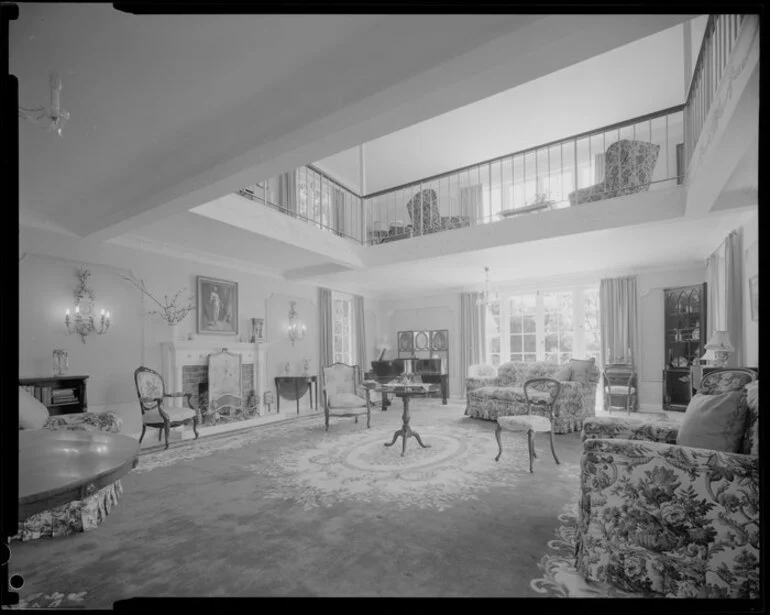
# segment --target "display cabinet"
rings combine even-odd
[[[664,290],[665,366],[663,373],[663,409],[668,410],[684,411],[691,398],[691,381],[690,366],[697,364],[704,352],[704,346],[707,340],[706,320],[707,294],[706,283],[695,285]]]

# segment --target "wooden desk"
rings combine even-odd
[[[276,399],[277,413],[280,413],[280,401],[282,394],[286,399],[297,400],[297,415],[300,410],[299,402],[300,398],[308,391],[310,392],[310,407],[313,408],[313,383],[315,386],[315,408],[318,409],[318,389],[317,376],[279,376],[275,378],[275,382],[277,394]]]

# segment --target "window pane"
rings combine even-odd
[[[522,351],[522,340],[521,336],[517,335],[513,336],[513,334],[510,339],[510,349],[511,353],[517,353]]]
[[[536,354],[532,353],[534,354],[524,354],[523,359],[526,362],[535,362],[536,360]]]
[[[523,315],[523,328],[524,332],[529,333],[534,333],[536,330],[536,318],[534,314],[530,315]]]
[[[501,341],[499,337],[490,339],[490,350],[492,354],[499,354],[501,351]]]
[[[520,316],[512,316],[510,320],[510,332],[515,334],[522,332],[522,321]]]
[[[524,352],[536,352],[536,335],[523,335],[524,345]]]
[[[545,338],[545,351],[547,354],[553,352],[558,351],[559,347],[559,338],[557,333],[546,333]]]

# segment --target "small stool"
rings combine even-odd
[[[527,380],[524,385],[524,392],[527,403],[527,415],[519,416],[503,416],[498,418],[495,436],[500,450],[494,461],[498,461],[502,453],[501,430],[516,432],[527,432],[528,438],[530,472],[533,472],[533,460],[536,456],[534,436],[536,432],[549,433],[551,450],[556,464],[560,463],[555,452],[553,436],[553,424],[555,403],[560,393],[561,385],[559,381],[551,378],[540,377]],[[531,397],[528,391],[529,387],[538,384],[548,384],[549,392],[538,391],[539,395]],[[548,416],[531,415],[532,405],[546,408]]]

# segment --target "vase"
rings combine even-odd
[[[178,323],[171,323],[167,323],[170,333],[171,341],[184,341],[186,338],[181,331]]]

